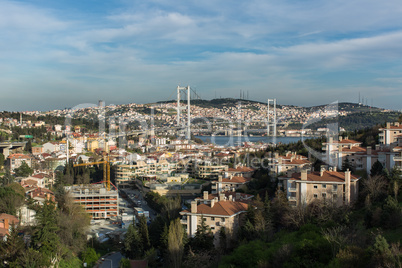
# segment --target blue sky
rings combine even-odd
[[[70,0],[0,1],[0,110],[47,110],[74,106],[83,103],[97,103],[98,98],[105,100],[106,104],[143,103],[173,99],[177,85],[191,85],[204,100],[219,97],[238,97],[240,89],[249,92],[250,99],[264,101],[268,98],[276,98],[280,104],[309,106],[341,101],[357,102],[359,92],[376,106],[394,109],[402,109],[402,5],[400,0],[378,1],[367,0],[299,1],[270,1],[266,0],[236,1],[186,1]]]

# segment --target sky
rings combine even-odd
[[[279,104],[311,106],[335,102],[358,102],[359,93],[370,106],[402,110],[402,5],[400,0],[337,0],[327,1],[305,0],[253,0],[243,1],[189,0],[183,1],[141,0],[58,0],[0,1],[0,110],[14,111],[63,109],[85,103],[97,103],[101,98],[106,104],[145,103],[175,99],[176,86],[191,86],[203,100],[221,97],[239,98],[241,90],[248,93],[249,99],[266,102],[268,98],[276,98]]]

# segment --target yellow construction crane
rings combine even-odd
[[[110,166],[109,155],[105,153],[103,161],[94,162],[77,164],[73,165],[75,167],[83,166],[98,165],[103,164],[103,180],[105,184],[107,191],[110,191],[110,183],[111,185],[110,178]]]

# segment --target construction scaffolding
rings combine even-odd
[[[74,202],[81,204],[85,208],[86,212],[90,214],[93,219],[108,219],[116,217],[119,215],[119,205],[118,190],[114,187],[113,189],[109,190],[106,189],[103,184],[91,184],[89,185],[79,185],[67,186],[65,187],[66,191],[70,193],[73,198]]]

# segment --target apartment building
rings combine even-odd
[[[91,215],[92,219],[108,219],[119,215],[119,211],[118,192],[116,188],[107,191],[103,184],[93,184],[89,185],[79,185],[67,186],[65,187],[66,191],[70,193],[76,203],[83,205],[87,213]]]
[[[169,175],[175,171],[176,171],[176,164],[168,161],[164,159],[158,161],[153,159],[149,159],[145,161],[138,161],[133,164],[121,164],[117,165],[116,170],[116,181],[119,183],[130,181],[134,178],[139,176],[154,175],[160,175],[165,174]]]
[[[17,168],[19,168],[22,164],[24,162],[30,167],[32,167],[32,157],[28,155],[22,154],[12,154],[8,156],[7,160],[7,164],[10,168],[11,171],[13,171]]]
[[[325,170],[323,167],[320,172],[309,172],[305,170],[300,173],[295,173],[286,177],[279,177],[280,184],[286,192],[289,203],[293,206],[303,205],[308,204],[316,200],[319,200],[328,202],[332,202],[339,206],[344,205],[349,205],[357,200],[360,177],[353,175],[352,176],[350,171],[342,172],[337,171],[336,168]]]
[[[395,164],[395,157],[398,156],[398,152],[387,147],[378,145],[377,144],[375,149],[368,147],[361,147],[361,142],[348,139],[344,139],[340,136],[338,141],[333,141],[332,139],[327,143],[323,143],[324,156],[325,162],[329,163],[330,165],[335,166],[339,169],[341,169],[346,160],[354,170],[365,170],[369,174],[372,167],[376,161],[380,162],[384,168],[392,169]]]
[[[392,122],[387,122],[385,128],[380,128],[379,131],[380,131],[379,136],[379,141],[381,145],[390,146],[397,143],[397,138],[401,136],[402,136],[402,124],[398,122],[390,123]]]
[[[393,159],[394,159],[395,166],[399,168],[402,172],[402,136],[399,136],[397,139],[397,146],[394,147],[393,150],[396,154]]]
[[[219,175],[218,176],[218,180],[215,180],[211,182],[212,184],[211,188],[214,194],[215,193],[219,193],[223,191],[235,191],[239,189],[246,189],[247,187],[247,183],[251,181],[251,178],[249,178],[238,176],[230,176],[227,178],[223,178],[223,176]]]
[[[200,178],[205,179],[218,178],[219,175],[223,172],[227,172],[228,170],[228,166],[226,165],[217,165],[209,161],[198,162],[194,167],[194,176]]]
[[[232,233],[236,233],[241,223],[242,216],[247,212],[248,204],[242,202],[234,201],[230,198],[226,198],[224,194],[220,194],[219,198],[215,198],[207,202],[198,205],[196,201],[192,201],[190,210],[184,210],[180,212],[181,218],[181,222],[184,226],[188,236],[193,237],[196,235],[197,226],[201,225],[201,220],[204,220],[207,225],[211,228],[212,232],[217,240],[217,234],[223,226],[225,230]]]
[[[35,155],[39,155],[43,153],[44,153],[44,149],[43,146],[39,145],[35,146],[33,146],[32,149],[32,154]]]
[[[311,168],[311,163],[308,159],[307,157],[301,155],[297,155],[296,152],[292,152],[288,151],[285,155],[280,155],[276,153],[268,159],[269,161],[269,166],[270,174],[273,175],[277,175],[283,173],[292,172],[290,173],[300,172],[304,169],[308,169]]]
[[[237,168],[228,168],[227,172],[228,176],[238,176],[242,177],[251,178],[255,171],[255,169],[250,167],[240,166],[235,167]]]
[[[197,197],[195,200],[202,203],[206,202],[208,203],[212,200],[216,198],[219,198],[219,194],[224,194],[227,200],[239,201],[242,202],[247,203],[251,201],[254,196],[254,195],[243,193],[238,192],[228,191],[217,193],[211,193],[211,195],[208,191],[204,191],[202,196],[201,197]]]

